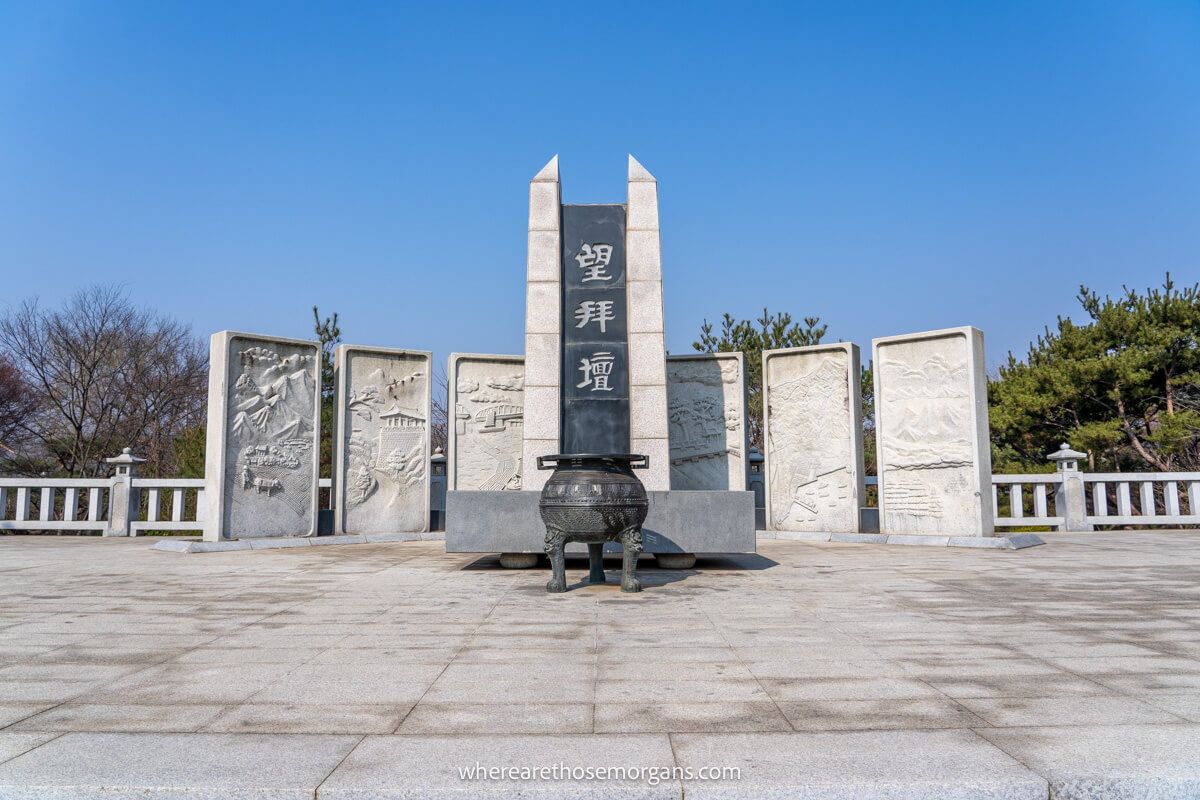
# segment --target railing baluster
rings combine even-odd
[[[7,520],[7,505],[8,493],[6,487],[0,487],[0,521]]]
[[[204,518],[204,504],[205,492],[203,488],[201,488],[196,490],[196,513],[195,518],[197,522],[202,522]]]
[[[17,491],[16,500],[16,506],[14,512],[14,519],[17,521],[28,521],[30,508],[30,489],[27,487],[19,487]]]
[[[1049,516],[1047,508],[1047,490],[1045,484],[1040,483],[1034,485],[1034,512],[1035,516],[1043,518]]]
[[[1107,482],[1097,481],[1092,484],[1093,490],[1093,497],[1094,515],[1100,517],[1108,516]]]
[[[87,522],[96,522],[100,520],[101,506],[100,498],[102,490],[98,487],[93,487],[88,490]]]
[[[992,486],[992,495],[993,517],[999,517],[998,508],[998,486],[994,483]]]
[[[159,489],[153,488],[148,491],[148,505],[146,519],[147,522],[154,522],[158,521],[159,515]]]
[[[51,487],[41,487],[39,497],[39,521],[46,522],[51,520],[54,504],[54,489]]]
[[[1129,516],[1132,514],[1131,505],[1130,486],[1128,481],[1121,481],[1117,483],[1117,506],[1118,516]]]
[[[1022,484],[1012,484],[1010,487],[1010,495],[1009,499],[1010,515],[1014,518],[1019,519],[1024,517],[1023,506]]]
[[[179,522],[183,520],[184,493],[184,489],[178,488],[173,490],[171,522]]]
[[[1142,481],[1139,485],[1140,503],[1142,516],[1157,516],[1156,504],[1154,494],[1154,483],[1151,481]]]
[[[65,489],[64,496],[64,503],[63,520],[70,522],[75,521],[77,517],[77,510],[79,491],[77,488],[72,487]]]
[[[1188,510],[1190,516],[1196,516],[1200,517],[1200,481],[1190,481],[1188,484]]]
[[[1180,513],[1179,507],[1178,486],[1177,481],[1167,481],[1164,485],[1164,509],[1167,516],[1178,516]]]

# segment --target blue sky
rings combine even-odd
[[[964,324],[983,328],[992,366],[1063,313],[1076,314],[1079,283],[1107,292],[1159,283],[1168,269],[1182,282],[1200,280],[1200,2],[1170,2],[546,3],[18,3],[0,2],[0,304],[36,295],[53,304],[87,282],[122,282],[136,301],[189,321],[200,335],[227,328],[309,337],[311,305],[340,312],[347,342],[434,350],[440,365],[450,352],[521,352],[528,179],[556,152],[560,155],[565,202],[623,202],[626,153],[631,152],[659,178],[668,348],[687,353],[702,320],[774,310],[823,317],[831,334],[867,348],[872,337]]]

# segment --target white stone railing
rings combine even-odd
[[[1200,526],[1200,472],[1126,473],[1083,473],[1073,468],[1048,474],[993,474],[992,479],[992,499],[995,528],[1048,527],[1061,531],[1091,531],[1096,526],[1152,527],[1157,526]],[[867,486],[877,486],[877,477],[867,476]]]
[[[1039,475],[1025,474],[993,474],[992,479],[992,507],[995,527],[1048,526],[1060,530],[1064,528],[1065,519],[1058,507],[1062,502],[1061,495],[1063,480],[1061,473]],[[1031,508],[1027,507],[1026,499],[1032,499]]]
[[[1086,522],[1092,525],[1200,525],[1200,472],[1164,472],[1160,473],[1084,473],[1082,478],[1086,488]]]
[[[177,531],[199,531],[203,528],[204,479],[156,479],[132,478],[131,507],[136,509],[129,522],[129,535],[135,535],[148,530]],[[144,503],[140,502],[143,495],[146,499]]]
[[[107,536],[136,536],[147,531],[201,531],[203,527],[204,480],[180,478],[161,479],[141,478],[122,469],[121,462],[114,459],[118,473],[110,478],[0,478],[0,531],[77,532],[97,531]],[[319,479],[320,489],[330,489],[331,479]]]
[[[69,531],[107,530],[109,515],[108,506],[112,484],[112,479],[2,478],[0,482],[0,530],[44,530]]]
[[[1083,473],[1076,468],[1078,455],[1064,448],[1051,456],[1060,469],[1050,474],[997,474],[992,476],[992,498],[995,528],[1049,527],[1062,531],[1088,531],[1099,525],[1134,527],[1169,526],[1200,526],[1200,472],[1128,473]],[[156,479],[136,477],[137,460],[127,451],[110,461],[116,472],[111,478],[0,478],[0,531],[99,532],[109,536],[135,536],[146,531],[201,531],[203,526],[204,479]],[[332,480],[322,477],[318,488],[329,491]],[[876,476],[866,476],[866,485],[878,487]]]

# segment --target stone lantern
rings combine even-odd
[[[1073,450],[1067,443],[1062,443],[1057,451],[1047,455],[1048,460],[1054,462],[1061,479],[1055,494],[1055,513],[1063,518],[1062,531],[1092,531],[1093,527],[1087,520],[1087,510],[1085,484],[1078,466],[1080,459],[1085,458],[1087,454]]]
[[[765,477],[763,472],[764,456],[757,447],[751,447],[748,456],[749,475],[747,488],[754,492],[755,502],[756,530],[762,530],[766,528],[766,515],[765,510],[766,496]]]
[[[1071,449],[1067,443],[1061,443],[1059,449],[1047,456],[1048,460],[1055,462],[1059,472],[1078,472],[1078,463],[1079,459],[1087,458],[1087,454]]]
[[[136,476],[138,465],[145,463],[146,459],[132,455],[131,448],[125,447],[119,456],[106,459],[106,463],[114,465],[114,474],[110,479],[108,524],[103,536],[129,536],[131,532],[131,524],[140,507],[140,499],[138,491],[133,487],[133,480]]]
[[[445,530],[445,516],[447,481],[447,458],[440,446],[434,450],[430,460],[430,530]]]

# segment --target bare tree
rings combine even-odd
[[[431,445],[435,450],[439,448],[445,453],[448,447],[448,426],[449,420],[448,407],[448,380],[444,372],[439,368],[435,368],[432,387],[430,431],[431,435]]]
[[[19,371],[8,358],[0,353],[0,462],[20,460],[26,458],[29,438],[22,426],[27,416],[35,410],[34,394]]]
[[[33,451],[16,458],[0,453],[10,471],[28,471],[37,460],[49,464],[55,473],[73,477],[104,474],[104,459],[129,446],[148,459],[147,474],[171,474],[174,469],[174,441],[182,429],[203,423],[206,397],[207,354],[202,342],[182,323],[134,306],[124,291],[113,287],[95,286],[78,291],[60,310],[46,310],[33,298],[0,319],[0,352],[7,357],[32,395],[31,408],[17,425],[18,434],[26,436]]]

